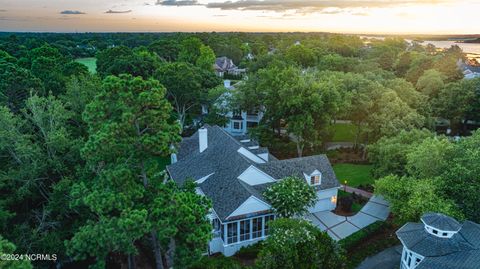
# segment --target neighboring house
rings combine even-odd
[[[222,111],[226,111],[224,116],[225,116],[229,119],[227,123],[224,127],[226,131],[233,135],[244,135],[248,133],[248,129],[257,126],[263,117],[263,112],[261,108],[254,110],[247,111],[241,110],[233,111],[228,107],[232,107],[227,103],[232,98],[230,98],[235,90],[235,85],[231,85],[230,80],[224,80],[224,85],[227,91],[224,95],[219,98],[219,103],[213,105],[221,106],[223,107]]]
[[[396,233],[403,246],[402,256],[400,266],[401,269],[453,269],[457,268],[468,269],[480,268],[480,225],[470,221],[466,221],[462,224],[452,218],[442,214],[436,213],[428,213],[423,215],[421,219],[422,223],[407,223],[399,229]]]
[[[480,66],[477,66],[471,65],[469,61],[465,62],[460,59],[457,62],[457,67],[461,70],[463,74],[465,79],[469,79],[480,78]]]
[[[261,147],[247,136],[232,136],[220,127],[206,125],[189,138],[184,138],[180,144],[178,153],[172,155],[172,164],[166,167],[171,178],[181,185],[189,178],[194,180],[198,185],[197,192],[210,198],[213,203],[213,209],[209,217],[212,223],[213,238],[209,244],[209,254],[220,252],[227,256],[231,256],[242,247],[249,245],[264,239],[269,233],[269,222],[275,218],[271,206],[262,195],[263,191],[271,185],[288,176],[296,176],[304,180],[317,190],[318,202],[308,211],[313,212],[332,210],[336,207],[337,192],[340,185],[326,155],[320,155],[284,160],[278,160],[270,154],[267,148]]]
[[[246,71],[246,69],[241,69],[236,66],[231,59],[228,58],[224,56],[225,57],[220,57],[215,59],[214,68],[215,72],[218,76],[222,77],[226,74],[228,74],[238,76],[243,75]]]

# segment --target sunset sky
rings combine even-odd
[[[148,32],[179,31],[321,31],[351,33],[416,33],[439,34],[480,34],[480,0],[417,0],[307,0],[303,1],[293,0],[146,0],[0,0],[0,31],[13,31],[92,32],[117,31],[129,32],[136,31]]]

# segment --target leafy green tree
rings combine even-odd
[[[187,257],[198,257],[200,252],[199,248],[208,242],[210,230],[207,226],[208,222],[205,217],[209,209],[209,202],[194,192],[192,186],[186,190],[178,190],[174,185],[166,184],[157,160],[159,156],[170,154],[171,146],[179,141],[179,127],[171,117],[171,106],[165,98],[166,89],[154,80],[144,80],[125,75],[118,77],[108,76],[104,81],[101,91],[87,107],[83,117],[89,128],[89,138],[82,151],[91,175],[74,185],[72,189],[73,207],[91,211],[90,219],[80,228],[66,245],[69,253],[77,259],[95,257],[97,266],[104,267],[106,257],[114,253],[127,255],[130,263],[134,263],[134,257],[138,252],[137,245],[144,238],[149,238],[155,255],[156,268],[163,268],[163,260],[171,245],[176,246],[170,253],[174,253],[175,260],[180,266],[188,261]]]
[[[61,260],[65,258],[65,249],[57,247],[71,235],[72,226],[77,221],[75,212],[67,210],[64,205],[68,200],[64,187],[71,183],[67,177],[74,174],[75,166],[82,165],[79,154],[79,147],[82,142],[72,135],[68,129],[67,123],[71,116],[70,112],[66,109],[61,101],[52,96],[46,97],[31,96],[26,102],[22,115],[14,115],[5,107],[0,108],[0,151],[2,165],[0,176],[0,192],[11,194],[0,199],[0,207],[6,210],[7,214],[0,214],[1,233],[7,235],[19,248],[19,252],[40,253],[56,253]],[[10,218],[9,212],[16,213],[16,218]]]
[[[415,53],[417,54],[412,54],[412,58],[411,62],[410,67],[406,73],[405,75],[405,79],[415,85],[418,81],[420,77],[424,74],[425,71],[431,69],[433,66],[433,57],[431,56],[419,53]]]
[[[166,38],[155,41],[148,46],[149,50],[155,53],[162,59],[168,62],[172,62],[176,60],[178,56],[180,48],[180,45],[176,39],[172,38]]]
[[[414,129],[409,131],[402,130],[397,135],[390,137],[382,137],[375,143],[368,147],[369,153],[369,161],[373,163],[373,174],[377,179],[391,174],[402,176],[407,174],[407,154],[415,150],[427,137],[433,137],[433,133],[425,129],[422,130]]]
[[[156,55],[150,52],[145,47],[140,47],[133,50],[124,46],[116,46],[118,47],[109,48],[105,50],[101,51],[97,54],[97,71],[100,76],[105,77],[111,75],[129,74],[133,76],[140,76],[145,79],[152,77],[156,70],[160,65],[160,58]]]
[[[279,134],[281,133],[281,123],[283,122],[286,126],[287,133],[293,137],[297,147],[297,152],[298,156],[302,156],[305,146],[319,145],[331,121],[340,110],[341,96],[338,89],[331,84],[328,78],[323,78],[314,72],[304,72],[300,69],[295,67],[280,68],[272,65],[272,67],[260,70],[257,75],[249,79],[245,85],[240,87],[240,91],[237,97],[241,107],[246,110],[261,107],[265,107],[265,114],[262,122],[272,129],[276,129]]]
[[[444,88],[445,84],[444,85],[445,76],[440,72],[434,69],[430,69],[425,71],[423,75],[419,78],[417,83],[416,84],[416,88],[421,92],[430,97],[434,97],[437,96],[440,91]]]
[[[315,189],[307,184],[304,179],[302,179],[295,177],[287,177],[267,189],[264,193],[265,197],[279,217],[283,217],[288,218],[308,212],[308,208],[314,205],[317,199]]]
[[[424,213],[431,212],[439,212],[459,219],[463,219],[463,214],[457,208],[454,201],[442,195],[441,184],[437,179],[417,179],[409,177],[388,176],[375,181],[375,192],[383,196],[390,204],[390,208],[398,223],[403,223],[409,221],[417,221]]]
[[[397,59],[394,66],[395,74],[400,77],[404,77],[410,67],[410,66],[412,62],[412,52],[407,51],[400,54]]]
[[[33,267],[29,261],[25,260],[10,260],[2,259],[0,262],[0,266],[1,268],[12,269],[29,269],[33,268]],[[6,240],[1,236],[0,237],[0,256],[4,254],[14,254],[16,249],[16,246],[10,242]]]
[[[340,71],[346,72],[351,71],[351,67],[353,59],[344,57],[338,54],[328,54],[321,57],[320,57],[318,62],[317,67],[319,70]]]
[[[471,111],[472,104],[474,104],[475,94],[475,90],[473,87],[469,87],[467,81],[463,82],[455,82],[447,84],[443,89],[441,89],[437,97],[433,101],[434,107],[434,111],[436,115],[444,118],[450,120],[450,126],[452,129],[452,133],[455,134],[459,133],[458,128],[461,122],[468,118],[467,113]]]
[[[189,37],[185,39],[180,43],[180,49],[178,57],[178,61],[186,62],[192,64],[196,64],[198,59],[201,54],[201,47],[204,45],[201,40],[196,37]]]
[[[218,79],[212,72],[204,71],[188,63],[178,62],[173,63],[169,63],[161,66],[156,73],[155,77],[166,87],[169,98],[178,116],[179,122],[182,130],[185,124],[187,113],[188,113],[195,108],[199,108],[201,102],[207,98],[209,89],[217,86],[220,81]]]
[[[452,155],[455,145],[449,141],[446,137],[433,137],[425,137],[421,143],[415,145],[415,147],[406,154],[407,162],[405,166],[408,174],[416,178],[432,178],[440,176],[451,164],[450,159]]]
[[[366,139],[364,143],[367,146],[369,142],[375,142],[380,138],[386,136],[392,136],[403,130],[411,130],[425,126],[425,117],[419,114],[416,110],[411,108],[404,102],[400,99],[396,93],[390,90],[387,90],[378,95],[374,103],[366,120],[366,125],[364,129]]]
[[[257,267],[266,269],[281,268],[289,269],[300,268],[308,269],[319,268],[342,268],[345,260],[343,252],[335,242],[326,233],[321,231],[305,220],[293,219],[278,219],[270,223],[271,233],[264,242],[258,258],[256,262]]]
[[[466,80],[462,81],[462,85],[465,87],[467,92],[472,92],[473,94],[471,103],[467,113],[466,114],[467,120],[473,120],[479,122],[480,122],[480,78],[475,78],[477,79]],[[467,89],[470,88],[472,89]]]
[[[286,59],[287,59],[299,65],[300,66],[305,68],[314,66],[316,62],[315,54],[314,54],[313,50],[300,44],[298,45],[294,45],[289,47],[286,52],[285,55]]]
[[[478,203],[480,196],[478,190],[480,187],[480,179],[478,175],[480,174],[480,159],[479,155],[480,141],[480,131],[476,130],[470,137],[463,138],[460,142],[456,143],[451,155],[446,154],[444,162],[447,164],[441,174],[442,182],[442,191],[457,204],[467,219],[477,222],[480,222],[480,213],[478,209]]]
[[[28,70],[11,63],[0,62],[0,104],[6,106],[16,113],[25,106],[25,101],[30,95],[35,93],[43,95],[44,93],[43,83]]]
[[[72,132],[79,135],[83,137],[87,137],[87,127],[85,123],[82,118],[82,114],[85,110],[87,104],[91,102],[98,93],[100,93],[101,85],[101,81],[98,76],[96,76],[89,74],[77,76],[72,76],[66,85],[66,90],[64,94],[59,97],[64,103],[67,109],[73,113],[71,120],[73,127]]]
[[[197,66],[202,69],[205,70],[213,71],[213,65],[215,61],[216,58],[214,53],[212,49],[206,45],[202,45],[200,48],[200,54],[196,60],[196,66]]]

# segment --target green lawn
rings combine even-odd
[[[353,124],[347,123],[336,123],[334,126],[334,135],[332,139],[332,142],[354,142],[355,138],[355,134],[356,128]]]
[[[349,164],[341,163],[333,165],[333,168],[337,177],[341,184],[344,184],[344,181],[347,180],[347,185],[350,186],[356,187],[362,184],[374,184],[374,179],[371,174],[372,165]]]
[[[75,61],[84,65],[87,66],[88,69],[90,73],[95,74],[96,72],[97,65],[96,64],[97,59],[94,57],[90,57],[86,58],[79,58],[75,60]]]

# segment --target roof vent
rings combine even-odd
[[[421,218],[421,220],[424,224],[426,231],[431,234],[437,237],[444,238],[449,238],[458,232],[461,228],[461,224],[454,219],[450,217],[440,213],[425,213]]]

